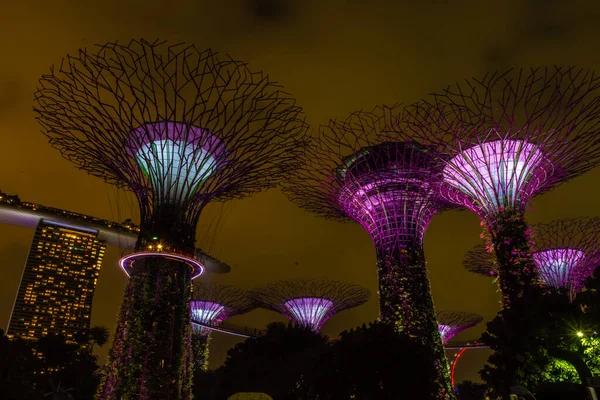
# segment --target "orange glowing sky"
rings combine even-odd
[[[65,54],[108,41],[142,38],[194,43],[248,62],[253,70],[264,70],[297,98],[312,126],[381,103],[411,102],[452,82],[510,66],[575,65],[600,70],[600,56],[596,45],[600,41],[599,2],[526,0],[486,1],[282,0],[183,1],[131,0],[93,2],[85,0],[28,1],[4,3],[0,15],[1,51],[0,72],[0,190],[18,194],[24,200],[120,221],[136,213],[129,198],[71,165],[49,146],[34,119],[32,98],[38,78]],[[325,221],[296,208],[276,189],[248,199],[210,207],[202,217],[197,244],[234,266],[230,275],[206,275],[207,280],[249,288],[279,279],[306,277],[334,278],[364,285],[376,293],[375,252],[367,234],[357,225]],[[499,297],[490,280],[466,272],[460,264],[465,251],[479,243],[479,219],[471,212],[450,212],[434,217],[424,241],[436,308],[471,311],[492,319],[498,308]],[[527,216],[532,224],[558,218],[598,215],[600,168],[532,201]],[[33,231],[6,225],[0,227],[0,266],[4,274],[0,284],[0,327],[6,327]],[[109,248],[95,295],[92,322],[113,329],[126,278],[115,265],[121,250]],[[324,334],[333,335],[378,317],[376,295],[367,304],[334,317],[324,325]],[[464,355],[457,379],[474,378],[485,359],[484,351]],[[270,311],[255,311],[230,322],[261,328],[269,321],[283,319]],[[216,333],[210,355],[213,368],[224,360],[226,349],[239,340]],[[475,338],[484,328],[483,324],[457,337],[463,340]]]

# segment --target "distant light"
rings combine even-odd
[[[579,337],[583,337],[584,335],[584,333],[580,331],[579,331],[575,334]]]
[[[329,318],[331,310],[333,306],[333,302],[327,299],[314,297],[293,298],[284,303],[284,305],[293,317],[294,322],[305,327],[309,327],[315,331],[318,332],[325,321]]]
[[[156,237],[152,237],[152,240],[156,240],[159,238],[155,236]]]

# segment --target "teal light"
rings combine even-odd
[[[193,194],[196,187],[214,173],[217,163],[210,153],[196,144],[170,139],[159,139],[142,145],[136,152],[136,158],[138,163],[151,182],[154,189],[158,194],[157,198],[181,203],[188,200]]]

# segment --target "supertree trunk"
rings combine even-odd
[[[448,364],[439,334],[427,270],[422,246],[416,245],[408,248],[377,252],[377,268],[379,279],[380,317],[383,322],[393,324],[398,332],[404,332],[431,350],[435,363],[433,372],[436,376],[435,399],[455,399],[450,380]]]
[[[192,335],[192,346],[193,364],[193,368],[194,372],[204,371],[208,371],[208,365],[209,349],[210,337],[209,333],[198,333],[194,332]]]
[[[186,264],[162,258],[149,258],[136,261],[136,265],[127,286],[118,323],[117,333],[108,362],[107,374],[97,393],[97,399],[150,399],[154,393],[161,393],[162,398],[171,400],[191,398],[191,374],[184,373],[189,369],[188,344],[191,333],[189,304],[191,293],[190,267]]]
[[[538,274],[533,257],[530,230],[524,219],[523,213],[512,209],[503,209],[490,218],[486,228],[489,235],[486,240],[493,249],[496,255],[496,268],[498,276],[498,284],[501,292],[504,306],[509,307],[512,301],[524,295],[526,291],[538,281]]]

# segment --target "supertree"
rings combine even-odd
[[[438,398],[453,398],[453,394],[445,366],[447,363],[439,335],[426,267],[423,248],[423,237],[429,222],[435,213],[448,207],[448,203],[440,197],[437,186],[442,177],[442,164],[434,149],[410,140],[403,140],[394,127],[404,119],[404,113],[395,107],[377,107],[372,112],[356,111],[343,121],[332,120],[320,129],[319,136],[305,153],[303,166],[294,171],[284,188],[290,199],[301,207],[326,218],[341,221],[356,221],[369,233],[376,249],[379,284],[380,319],[395,326],[398,331],[404,331],[431,350],[438,361],[435,394]]]
[[[187,398],[191,397],[190,316],[191,279],[202,272],[203,266],[193,254],[197,221],[204,206],[210,202],[241,198],[271,187],[290,169],[294,168],[306,128],[300,109],[293,99],[261,73],[251,72],[244,63],[184,44],[168,46],[158,41],[133,40],[129,44],[111,43],[98,46],[94,51],[80,50],[77,55],[64,58],[60,66],[41,78],[35,97],[37,118],[50,142],[64,157],[92,175],[133,192],[139,201],[141,224],[135,252],[119,261],[130,277],[124,294],[115,337],[97,398],[108,399]]]
[[[439,331],[443,345],[445,345],[456,335],[480,323],[484,319],[479,315],[474,313],[466,312],[444,311],[439,311],[437,315],[439,326]]]
[[[323,324],[331,317],[341,311],[361,305],[369,299],[370,295],[368,290],[357,285],[331,280],[303,279],[279,281],[251,291],[251,295],[259,307],[271,309],[280,313],[297,325],[311,329],[315,332],[319,332]]]
[[[545,285],[559,289],[564,290],[571,300],[582,290],[586,280],[600,263],[600,217],[580,217],[561,220],[556,220],[546,224],[532,225],[531,229],[535,242],[533,250],[533,259],[541,280]],[[493,277],[495,268],[492,255],[486,252],[485,246],[478,246],[467,253],[463,262],[466,268],[473,272]]]
[[[449,201],[474,211],[481,217],[487,244],[494,252],[497,259],[498,282],[502,293],[504,306],[509,308],[511,300],[519,297],[531,288],[538,278],[530,249],[531,245],[527,225],[524,220],[524,212],[529,199],[595,167],[600,161],[600,81],[593,72],[575,68],[554,67],[528,70],[512,69],[503,73],[487,74],[481,79],[473,79],[446,89],[421,102],[407,108],[410,137],[431,146],[444,155],[441,159],[445,164],[443,175],[445,184],[442,192]]]
[[[235,315],[246,313],[254,308],[254,303],[248,295],[247,291],[232,286],[201,282],[195,282],[193,286],[193,291],[191,303],[192,337],[192,354],[195,371],[196,369],[206,370],[208,362],[208,348],[211,330],[208,326],[218,325],[225,320]]]

